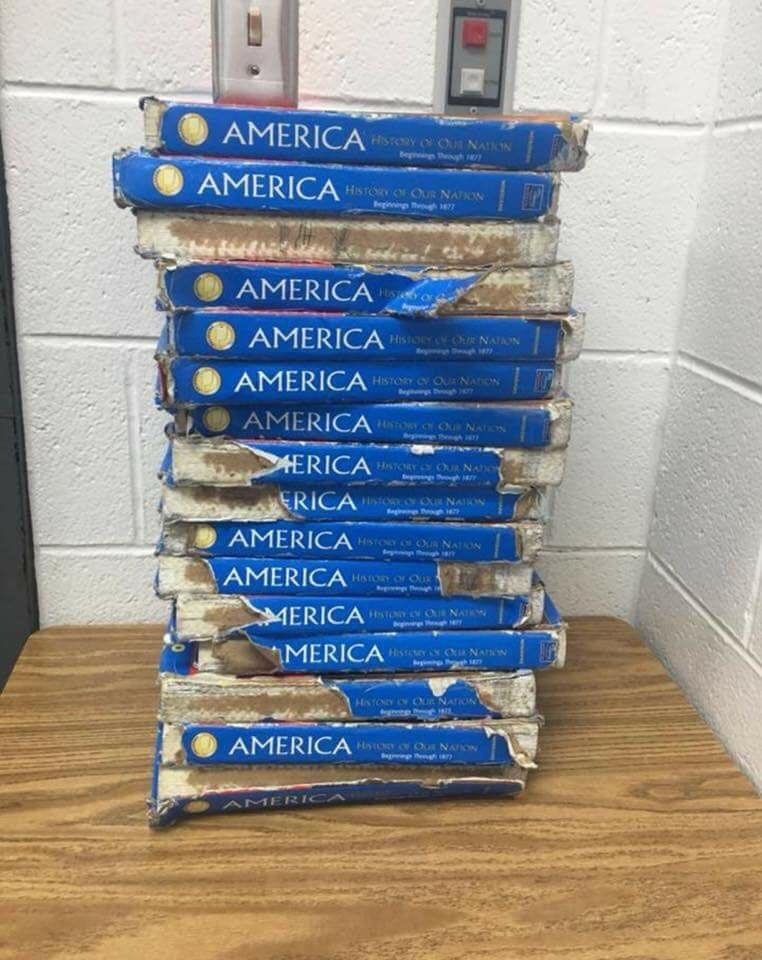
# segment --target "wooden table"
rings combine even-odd
[[[762,803],[632,629],[613,619],[590,618],[572,624],[568,669],[543,674],[539,693],[548,724],[541,738],[541,767],[521,800],[458,801],[291,811],[200,818],[159,833],[147,830],[143,808],[152,746],[158,628],[53,629],[32,638],[0,702],[4,746],[0,760],[0,959],[63,958],[145,960],[531,960],[757,960],[762,957]]]

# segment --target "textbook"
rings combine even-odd
[[[199,595],[215,594],[272,595],[337,596],[486,597],[509,597],[527,594],[532,584],[532,568],[527,564],[499,562],[482,563],[421,561],[313,560],[277,558],[181,557],[159,555],[156,588],[159,597],[172,598],[183,593]]]
[[[536,755],[539,723],[537,718],[509,718],[454,722],[403,724],[393,722],[335,723],[264,722],[253,724],[164,723],[161,750],[162,763],[170,765],[233,765],[280,764],[299,765],[410,764],[418,766],[461,765],[514,765],[531,769]]]
[[[157,748],[149,805],[149,824],[155,828],[168,826],[181,819],[211,813],[255,812],[280,809],[305,810],[310,808],[343,804],[462,797],[513,796],[523,792],[528,771],[515,765],[444,766],[388,765],[381,770],[376,766],[287,765],[162,767]]]
[[[561,445],[561,449],[527,449],[466,446],[462,447],[426,444],[343,443],[320,441],[264,441],[171,434],[161,473],[168,484],[204,484],[237,488],[275,481],[284,487],[309,486],[378,487],[458,486],[509,493],[512,487],[534,485],[557,485],[561,481],[565,460],[564,439],[568,438],[570,413],[569,409],[551,424],[550,443]],[[233,421],[225,408],[207,408],[198,419],[202,426],[210,423],[224,433]],[[193,430],[193,417],[185,419],[185,429]]]
[[[511,630],[411,631],[284,636],[232,634],[229,639],[210,643],[201,641],[168,643],[162,656],[162,672],[185,673],[207,673],[240,676],[279,674],[372,674],[485,670],[515,671],[521,669],[535,670],[563,666],[565,659],[566,630],[562,623]]]
[[[220,159],[186,156],[167,158],[140,151],[118,151],[113,158],[114,197],[118,205],[147,208],[359,214],[370,214],[416,218],[537,220],[555,210],[559,181],[557,175],[549,173],[393,167],[355,166],[309,163],[294,159],[269,161]]]
[[[466,315],[553,314],[568,315],[571,309],[574,274],[570,261],[561,261],[548,266],[511,267],[502,265],[465,269],[404,266],[343,265],[304,263],[213,262],[158,263],[158,309],[180,310],[212,307],[276,311],[286,310],[415,316]]]
[[[384,522],[342,521],[250,521],[209,520],[198,523],[179,521],[164,522],[158,548],[162,554],[172,556],[228,557],[280,557],[370,560],[422,560],[488,562],[497,561],[531,563],[535,561],[543,541],[543,524],[534,522],[479,524],[462,522],[444,523],[433,521]]]
[[[145,145],[148,149],[166,154],[199,155],[238,158],[284,160],[298,159],[315,162],[340,162],[350,164],[408,165],[440,167],[484,167],[511,170],[579,171],[584,166],[589,122],[581,115],[564,113],[530,114],[472,119],[423,114],[344,113],[331,111],[196,103],[170,103],[151,97],[143,99]]]
[[[446,361],[568,361],[578,356],[582,344],[584,317],[573,311],[566,315],[483,317],[448,316],[436,320],[360,314],[272,313],[254,311],[201,309],[169,314],[159,344],[159,355],[268,362],[369,360]]]
[[[293,637],[356,633],[435,631],[453,631],[475,629],[505,630],[536,626],[543,623],[556,627],[562,624],[559,614],[540,582],[535,580],[527,594],[508,598],[429,598],[424,605],[418,598],[355,597],[350,599],[315,596],[196,596],[181,593],[174,601],[170,615],[167,635],[170,641],[243,639],[257,642],[272,637]],[[180,649],[174,652],[185,655],[187,651]]]
[[[262,261],[393,264],[461,267],[494,264],[521,266],[545,266],[557,261],[559,221],[550,215],[542,221],[500,221],[414,220],[402,218],[344,217],[250,213],[246,214],[179,211],[136,210],[137,252],[144,257],[163,260]]]
[[[198,672],[178,673],[161,665],[159,718],[169,723],[251,723],[265,721],[325,721],[370,720],[434,721],[512,717],[531,718],[536,713],[535,678],[531,671],[397,676],[355,677],[327,677],[304,675],[237,677]]]
[[[367,441],[371,444],[403,444],[501,448],[563,448],[567,446],[570,432],[571,403],[567,397],[558,394],[550,399],[538,401],[481,403],[429,402],[314,404],[303,402],[291,404],[248,404],[176,407],[175,427],[179,433],[212,437],[222,435],[232,436],[239,440],[314,440]],[[383,451],[394,458],[394,447]]]
[[[501,493],[493,489],[450,487],[413,487],[281,486],[262,484],[249,487],[171,486],[164,483],[161,497],[161,513],[165,521],[181,521],[207,522],[220,520],[243,522],[324,520],[377,521],[400,520],[459,520],[502,521],[540,519],[543,515],[543,499],[539,490],[531,487],[516,487]]]
[[[542,400],[552,394],[556,385],[556,366],[554,362],[460,361],[410,361],[405,364],[357,359],[342,361],[265,362],[171,357],[161,354],[158,358],[157,404],[169,410],[213,403],[240,405],[263,400],[272,404],[311,401],[318,403],[379,402],[457,400],[461,401]]]

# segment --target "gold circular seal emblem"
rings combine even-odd
[[[204,366],[197,369],[194,374],[192,381],[194,389],[201,395],[208,396],[215,394],[219,389],[221,385],[221,375],[213,368]]]
[[[194,530],[193,544],[196,548],[205,549],[213,546],[217,538],[217,535],[213,527],[207,524],[198,524]]]
[[[173,643],[171,647],[172,652],[178,653],[185,652],[185,645],[181,643]]]
[[[207,758],[214,754],[219,743],[213,734],[206,732],[202,732],[197,734],[192,738],[190,746],[191,752],[196,756],[202,758]]]
[[[197,113],[187,113],[182,116],[178,123],[178,132],[181,139],[187,144],[192,146],[196,146],[204,143],[208,136],[208,127],[207,123],[203,117]]]
[[[192,814],[198,814],[203,813],[210,809],[211,805],[209,801],[199,799],[188,801],[188,803],[184,806],[184,812]]]
[[[161,194],[165,196],[173,196],[177,194],[182,190],[184,181],[183,176],[179,168],[171,164],[161,164],[155,170],[153,174],[153,183],[156,190]]]
[[[235,331],[231,324],[224,321],[217,321],[210,324],[206,332],[206,339],[209,346],[217,350],[227,350],[234,344],[235,338]]]
[[[220,433],[225,431],[228,427],[231,420],[230,415],[225,407],[218,406],[212,406],[205,410],[202,416],[202,421],[206,429],[214,433]]]
[[[201,300],[205,302],[211,302],[216,300],[221,296],[223,289],[223,285],[221,280],[218,275],[210,272],[205,272],[198,275],[195,280],[193,286],[193,290],[196,296]]]

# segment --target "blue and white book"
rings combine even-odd
[[[406,363],[370,360],[274,362],[200,359],[159,355],[156,404],[169,410],[210,404],[242,405],[259,402],[277,404],[307,402],[338,404],[357,402],[391,403],[417,401],[451,401],[478,402],[543,399],[553,394],[556,384],[557,368],[555,362],[519,362],[472,360],[458,361],[410,361]]]
[[[164,555],[180,556],[261,558],[266,557],[372,560],[415,560],[534,563],[543,541],[543,524],[536,521],[489,523],[400,521],[393,523],[386,521],[238,521],[209,519],[202,522],[168,521],[163,524],[157,551]]]
[[[235,408],[207,408],[179,418],[181,428],[191,434],[170,433],[170,442],[160,471],[169,485],[199,484],[230,488],[276,483],[284,487],[392,487],[403,488],[429,487],[468,488],[467,495],[478,489],[510,493],[517,486],[557,485],[562,479],[572,408],[559,399],[552,408],[548,447],[526,448],[503,447],[500,443],[488,447],[439,445],[428,442],[406,443],[351,442],[289,440],[234,439],[227,434]],[[333,424],[345,425],[347,420],[336,420],[338,413],[324,410],[321,423],[286,418],[294,426],[314,427]],[[421,405],[413,411],[420,414],[420,423],[431,429],[432,420],[426,421]],[[210,433],[208,437],[195,435],[195,420]],[[456,426],[458,421],[441,420],[442,426]],[[466,411],[449,407],[456,416]],[[377,427],[390,426],[378,418]],[[441,412],[439,404],[429,414]],[[361,429],[368,422],[360,420]]]
[[[175,421],[177,433],[210,437],[228,437],[236,440],[321,441],[349,441],[366,445],[392,444],[386,451],[395,458],[396,445],[412,444],[493,448],[564,448],[568,445],[572,403],[562,394],[545,400],[524,402],[512,401],[490,403],[426,402],[315,404],[305,401],[288,405],[266,403],[178,407]]]
[[[217,641],[241,638],[266,645],[271,637],[286,638],[354,633],[487,630],[500,631],[528,628],[542,624],[555,628],[562,626],[560,615],[539,581],[535,581],[527,594],[508,598],[430,598],[423,604],[418,598],[289,596],[199,596],[180,594],[173,603],[167,633],[171,641]],[[177,664],[171,668],[179,671],[181,662],[188,669],[198,666],[187,647],[165,647],[166,656],[178,655]]]
[[[349,113],[309,109],[267,108],[199,103],[173,103],[146,97],[141,103],[144,114],[146,148],[168,154],[200,155],[237,158],[390,165],[413,165],[430,167],[489,167],[508,170],[575,171],[583,168],[589,123],[579,114],[559,113],[470,118],[417,114]]]
[[[508,797],[520,794],[524,789],[527,771],[516,765],[431,766],[405,765],[386,765],[381,769],[376,765],[255,765],[232,768],[225,766],[161,766],[161,730],[160,726],[149,804],[149,824],[155,828],[168,826],[180,820],[213,813],[261,812],[272,810],[292,810],[299,811],[344,804],[463,797]]]
[[[388,265],[381,267],[362,264],[340,265],[311,263],[221,262],[160,263],[157,307],[162,310],[235,309],[270,311],[300,311],[419,317],[462,315],[558,314],[565,317],[571,310],[574,275],[572,264],[566,260],[545,266],[456,268]]]
[[[539,719],[509,719],[413,724],[385,723],[303,723],[207,724],[201,723],[163,724],[162,763],[170,765],[323,765],[382,765],[447,766],[516,765],[524,769],[535,767]]]
[[[308,163],[297,159],[264,161],[182,156],[168,158],[141,151],[120,151],[113,156],[114,197],[119,205],[140,208],[365,214],[419,218],[536,220],[555,210],[558,176],[550,173],[340,165]]]
[[[277,362],[338,360],[477,361],[482,362],[530,360],[539,361],[571,360],[578,355],[583,336],[583,316],[574,312],[565,316],[549,315],[538,317],[504,316],[450,316],[426,320],[378,315],[317,313],[271,313],[256,311],[199,309],[168,314],[159,345],[159,353],[185,357]]]
[[[372,677],[300,675],[234,677],[207,672],[179,672],[161,669],[159,716],[166,723],[231,723],[376,720],[421,721],[429,722],[510,717],[532,717],[536,714],[535,679],[532,671],[498,672],[476,672],[462,675],[434,673],[415,675],[376,675]]]
[[[180,557],[159,555],[156,589],[159,596],[172,598],[184,593],[197,595],[224,594],[260,595],[434,597],[514,597],[528,593],[532,585],[532,568],[529,564],[503,562],[473,563],[454,561],[390,561],[272,558],[200,557]]]

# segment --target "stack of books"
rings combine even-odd
[[[397,799],[516,794],[535,765],[539,728],[533,671],[564,664],[565,626],[534,569],[547,517],[546,489],[560,483],[570,434],[571,402],[561,389],[562,364],[579,354],[583,318],[571,308],[573,267],[557,260],[559,171],[579,170],[584,164],[588,123],[577,116],[555,115],[477,120],[394,115],[359,115],[144,100],[146,149],[118,153],[114,160],[115,199],[137,211],[138,252],[158,262],[158,307],[167,315],[158,348],[157,402],[173,416],[163,465],[157,591],[172,604],[160,667],[161,699],[150,820],[157,827],[199,813]]]

